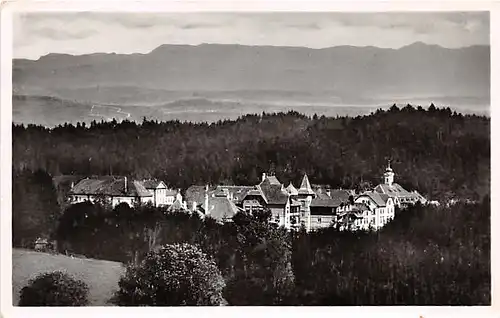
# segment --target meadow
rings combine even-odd
[[[29,250],[13,248],[12,255],[12,279],[13,305],[17,306],[19,299],[19,293],[23,287],[27,285],[29,280],[44,272],[58,271],[64,271],[78,279],[80,279],[87,283],[89,287],[89,297],[90,305],[95,306],[106,306],[108,301],[113,295],[114,290],[118,288],[118,280],[125,270],[121,263],[109,261],[81,258],[37,252]]]

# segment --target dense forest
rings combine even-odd
[[[127,263],[138,262],[154,245],[185,242],[196,245],[215,260],[226,281],[224,296],[230,305],[356,305],[384,304],[431,305],[437,304],[464,305],[490,304],[490,118],[457,114],[448,109],[437,109],[432,105],[427,109],[417,107],[393,108],[362,117],[346,118],[307,117],[297,113],[249,115],[234,121],[222,121],[211,125],[175,122],[108,122],[62,126],[52,129],[36,126],[13,125],[13,246],[28,246],[37,236],[44,235],[56,239],[58,251]],[[221,225],[210,219],[202,220],[196,215],[169,213],[164,209],[120,205],[113,209],[87,203],[68,206],[62,205],[52,178],[62,175],[111,174],[161,178],[173,187],[185,188],[191,184],[220,183],[256,184],[262,171],[272,171],[284,182],[297,182],[305,171],[313,183],[329,184],[335,187],[357,187],[361,184],[378,183],[387,158],[392,160],[398,182],[409,188],[414,188],[433,199],[445,199],[451,197],[469,198],[476,202],[436,207],[420,205],[398,212],[394,220],[378,232],[339,232],[332,228],[309,233],[302,231],[290,233],[267,222],[269,214],[255,215],[238,214],[232,223]]]
[[[213,124],[201,123],[144,121],[139,124],[127,121],[96,122],[73,125],[67,124],[52,129],[31,125],[13,125],[13,170],[17,171],[42,169],[52,176],[65,175],[127,175],[138,178],[159,178],[172,187],[184,189],[194,184],[256,184],[262,172],[273,172],[283,182],[293,181],[297,184],[305,171],[313,183],[328,184],[334,187],[355,188],[362,184],[378,184],[386,162],[390,158],[396,174],[396,181],[433,199],[460,197],[478,200],[489,191],[490,159],[490,120],[486,117],[457,114],[449,109],[440,109],[432,105],[427,109],[409,105],[401,109],[394,106],[387,111],[379,110],[371,115],[353,118],[307,117],[296,112],[244,116],[234,121],[221,121]]]
[[[145,206],[133,208],[123,204],[111,209],[89,203],[81,203],[69,206],[61,217],[53,234],[58,243],[59,252],[83,255],[89,257],[137,264],[154,246],[175,243],[188,243],[198,246],[216,261],[226,283],[224,297],[230,305],[468,305],[490,304],[490,201],[486,196],[481,203],[460,203],[451,207],[416,206],[399,212],[391,223],[378,232],[338,232],[334,227],[308,233],[303,230],[291,233],[268,222],[269,214],[255,215],[237,214],[232,223],[219,224],[209,218],[202,221],[197,214],[169,213],[164,209]]]

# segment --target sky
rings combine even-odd
[[[205,43],[256,45],[295,46],[321,48],[342,45],[365,46],[374,46],[388,48],[398,48],[419,41],[451,48],[482,44],[489,44],[489,12],[405,12],[363,13],[359,12],[281,13],[272,12],[262,13],[133,13],[77,12],[39,13],[17,13],[14,17],[14,42],[13,53],[15,58],[37,59],[41,56],[51,53],[64,53],[76,55],[100,52],[107,53],[147,53],[163,44],[185,44],[196,45]]]

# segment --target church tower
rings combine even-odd
[[[392,185],[394,181],[394,175],[395,175],[390,165],[390,160],[384,174],[384,183],[389,186],[393,186]]]

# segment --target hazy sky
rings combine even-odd
[[[84,54],[98,52],[135,53],[146,53],[163,44],[235,43],[249,45],[267,45],[300,46],[319,48],[341,45],[370,46],[397,48],[417,41],[449,47],[458,47],[479,44],[489,44],[489,14],[480,12],[459,13],[285,13],[99,13],[81,12],[83,13],[33,13],[16,15],[14,21],[14,57],[36,59],[49,53]]]

